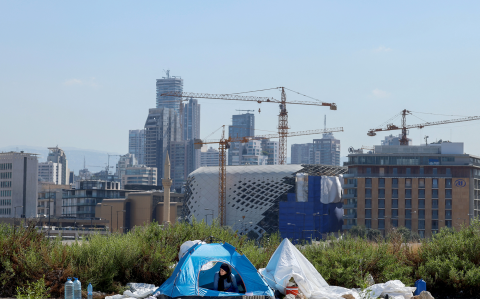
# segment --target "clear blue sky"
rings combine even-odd
[[[143,127],[149,108],[155,107],[155,79],[164,77],[163,68],[183,78],[185,91],[219,93],[229,93],[284,86],[327,102],[336,102],[339,110],[331,111],[323,107],[289,106],[289,123],[292,131],[323,128],[323,115],[327,114],[327,127],[343,126],[346,132],[334,134],[342,143],[342,155],[346,155],[348,147],[378,144],[387,133],[381,133],[372,138],[366,135],[368,129],[378,126],[403,109],[449,115],[479,115],[480,76],[480,1],[320,1],[0,1],[0,105],[1,145],[59,146],[127,153],[128,130]],[[223,124],[229,124],[236,109],[261,109],[263,113],[257,115],[257,129],[276,131],[278,109],[277,105],[211,100],[201,100],[201,134],[204,138]],[[415,144],[422,142],[424,135],[430,135],[430,140],[447,139],[464,142],[467,153],[480,155],[480,140],[476,137],[480,121],[413,130],[409,133]],[[449,116],[418,114],[423,120],[429,121],[453,118]],[[289,144],[309,142],[316,136],[289,138]],[[257,94],[280,97],[279,92],[271,91]],[[421,119],[410,117],[408,123],[421,123]],[[289,93],[288,99],[303,100],[299,96]]]

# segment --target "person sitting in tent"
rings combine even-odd
[[[214,290],[217,290],[223,292],[234,292],[238,293],[238,288],[236,280],[234,274],[232,273],[229,265],[224,263],[225,264],[222,264],[219,271],[215,273],[214,280]]]

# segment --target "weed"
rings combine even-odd
[[[17,299],[31,299],[46,298],[50,298],[50,294],[49,292],[50,288],[46,287],[44,277],[42,277],[42,278],[34,282],[28,282],[26,283],[26,287],[22,287],[18,286],[16,288],[17,293],[16,296]]]

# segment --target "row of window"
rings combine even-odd
[[[12,168],[12,163],[0,163],[0,170],[11,170]]]
[[[1,190],[0,193],[0,197],[11,197],[11,192],[13,191],[9,190]]]
[[[421,237],[424,237],[425,224],[425,220],[418,220],[418,227],[419,233]],[[434,230],[438,230],[439,228],[439,221],[437,220],[432,220],[431,225],[431,229]],[[385,229],[385,220],[383,219],[378,219],[378,229]],[[372,227],[372,220],[370,219],[366,219],[365,221],[365,225],[368,229]],[[412,224],[411,220],[405,220],[405,227],[411,230],[412,228]],[[395,227],[399,227],[399,223],[397,219],[392,219],[391,222],[391,226]],[[451,228],[453,224],[451,220],[446,220],[445,222],[445,226]]]
[[[417,213],[417,210],[412,213],[412,209],[406,209],[405,212],[405,219],[410,219],[412,218],[412,214]],[[388,218],[391,217],[393,221],[394,218],[398,218],[399,212],[398,214],[398,209],[392,209],[391,212],[391,216],[386,217]],[[378,209],[378,219],[386,218],[385,217],[385,209]],[[418,219],[425,219],[425,210],[423,209],[419,209],[418,212]],[[452,210],[445,210],[445,219],[450,220],[452,219]],[[365,218],[368,219],[372,218],[372,210],[370,209],[366,209],[365,212]],[[432,209],[431,214],[432,219],[438,219],[439,215],[438,210],[433,210]],[[347,215],[349,214],[348,212]]]
[[[11,204],[11,199],[0,199],[0,206],[4,206],[8,205],[9,207]]]
[[[445,199],[445,209],[448,210],[452,209],[452,201],[451,199],[447,199],[446,201]],[[432,199],[431,204],[432,209],[438,209],[439,203],[438,204],[438,199]],[[365,208],[367,209],[372,208],[372,199],[365,199]],[[385,199],[378,199],[378,209],[385,208]],[[423,209],[421,208],[425,208],[425,199],[419,199],[418,202],[418,208]],[[405,199],[405,208],[412,208],[412,200],[410,199]],[[398,199],[392,199],[391,202],[391,208],[398,208]]]
[[[0,215],[11,215],[11,208],[0,208]]]
[[[12,181],[4,181],[0,182],[0,188],[10,188],[12,185]]]
[[[432,182],[432,188],[439,188],[439,179],[433,177]],[[425,179],[423,178],[419,178],[418,181],[418,188],[425,188]],[[378,181],[378,187],[381,188],[385,188],[385,179],[383,178],[379,178]],[[405,187],[407,188],[411,188],[412,186],[412,180],[411,178],[407,178],[406,180],[405,178]],[[445,188],[452,188],[452,179],[445,179]],[[371,187],[372,185],[372,178],[366,178],[365,181],[365,187]],[[394,188],[398,188],[398,178],[392,178],[392,187]]]
[[[11,179],[12,177],[12,172],[4,172],[0,173],[0,179]]]
[[[413,174],[424,175],[426,174],[424,169],[425,168],[421,167],[418,169],[418,173],[413,173],[411,168],[406,168],[404,173],[401,174],[405,175],[409,175]],[[437,168],[431,168],[428,174],[432,175],[436,175],[440,174]],[[400,174],[398,170],[398,168],[392,168],[390,174],[396,175]],[[446,168],[444,174],[449,175],[451,175],[451,168]],[[380,176],[385,174],[385,169],[380,167],[379,172]],[[372,174],[372,168],[368,167],[367,169],[366,167],[366,174]]]
[[[445,189],[444,194],[445,192],[445,198],[451,199],[452,197],[452,189]],[[439,190],[437,189],[432,189],[431,196],[433,198],[438,199],[439,195]],[[367,188],[366,190],[365,188],[365,198],[372,198],[372,189]],[[378,189],[378,198],[385,198],[385,189]],[[412,189],[405,189],[405,198],[412,198]],[[425,189],[418,189],[418,198],[425,198]],[[398,198],[398,189],[392,189],[391,197],[394,198]],[[352,192],[356,195],[354,191]],[[348,189],[351,190],[355,190],[353,189]]]

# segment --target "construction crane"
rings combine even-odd
[[[396,115],[392,118],[389,121],[396,117],[400,115],[402,116],[402,121],[401,128],[391,123],[382,128],[370,129],[367,134],[369,136],[375,136],[376,132],[383,131],[398,130],[402,130],[402,136],[400,140],[400,145],[408,145],[407,129],[416,128],[423,128],[427,126],[431,126],[445,124],[468,121],[479,120],[480,116],[474,116],[454,119],[441,121],[431,122],[426,122],[421,124],[407,125],[406,122],[406,116],[413,113],[411,111],[404,109],[401,113]]]
[[[196,139],[194,142],[195,149],[200,149],[205,144],[219,144],[219,190],[218,203],[219,213],[218,217],[222,226],[226,224],[226,151],[230,146],[229,144],[233,142],[238,142],[245,143],[251,140],[260,140],[272,138],[279,138],[281,134],[273,134],[248,137],[239,137],[233,138],[231,137],[225,138],[225,125],[223,125],[221,138],[218,140],[204,140]],[[286,133],[288,137],[300,136],[304,135],[319,134],[335,132],[344,132],[342,127],[337,128],[319,130],[312,130]]]
[[[280,111],[278,117],[279,150],[279,164],[286,164],[287,154],[287,139],[289,127],[288,126],[288,113],[286,108],[286,104],[310,105],[317,106],[326,106],[330,107],[330,110],[337,110],[337,105],[334,103],[327,103],[319,101],[287,101],[286,98],[285,87],[278,87],[272,89],[281,89],[281,101],[271,97],[244,96],[236,94],[213,94],[203,93],[181,92],[176,91],[164,93],[160,96],[184,97],[201,98],[241,101],[248,101],[260,103],[266,102],[269,103],[275,103],[279,104]],[[299,95],[306,96],[297,92]]]

